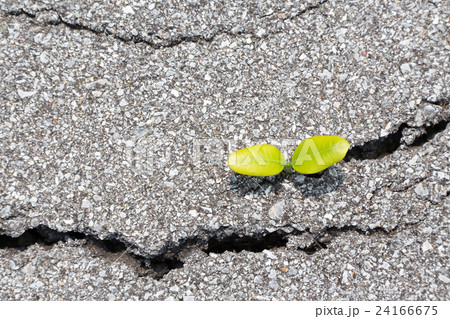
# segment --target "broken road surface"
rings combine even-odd
[[[298,2],[212,1],[205,7],[193,0],[174,6],[161,2],[142,5],[138,0],[125,5],[104,6],[93,1],[0,1],[0,111],[0,295],[2,300],[30,299],[255,300],[380,300],[444,300],[448,298],[448,236],[450,131],[449,78],[448,7],[445,1],[386,3],[363,1],[302,1]],[[284,154],[291,154],[300,141],[312,135],[340,135],[351,143],[347,157],[318,176],[283,173],[266,179],[236,175],[225,165],[230,152],[260,142],[277,145]]]

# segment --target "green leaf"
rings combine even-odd
[[[255,176],[266,176],[275,175],[279,173],[284,169],[285,159],[283,155],[275,146],[266,144],[260,144],[239,150],[231,154],[228,160],[229,167],[234,171],[240,174]]]
[[[349,148],[349,143],[344,138],[337,136],[314,136],[303,141],[295,150],[292,159],[292,166],[295,171],[304,174],[313,174],[319,172],[340,161],[344,158]]]

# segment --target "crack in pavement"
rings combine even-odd
[[[58,25],[62,24],[71,29],[78,30],[84,30],[99,34],[111,35],[115,38],[124,42],[143,43],[155,49],[168,48],[176,46],[183,43],[195,43],[202,42],[211,43],[217,36],[226,35],[233,37],[244,35],[249,35],[253,38],[262,39],[266,38],[271,35],[282,33],[282,31],[280,31],[269,33],[259,36],[247,31],[239,31],[233,32],[229,30],[219,30],[212,35],[208,37],[200,35],[182,35],[173,39],[165,39],[151,32],[148,36],[153,36],[157,39],[163,41],[167,41],[167,43],[157,43],[138,35],[123,35],[117,34],[109,30],[104,26],[98,29],[82,24],[75,22],[71,22],[62,17],[62,15],[56,10],[51,7],[49,8],[43,8],[30,12],[24,8],[6,11],[6,14],[12,16],[17,16],[24,15],[31,19],[35,19],[39,13],[48,12],[56,14],[56,19],[41,23],[44,25]],[[329,0],[323,0],[315,5],[311,5],[300,11],[293,16],[284,18],[281,20],[293,20],[308,12],[319,8]],[[263,16],[259,16],[260,19],[278,12],[276,11]]]
[[[86,242],[102,249],[107,253],[116,254],[121,253],[114,263],[126,254],[139,263],[137,271],[140,276],[149,276],[158,280],[172,270],[184,267],[183,258],[184,254],[195,248],[199,249],[208,254],[212,253],[221,254],[227,251],[238,253],[242,251],[259,252],[283,247],[287,247],[288,240],[286,236],[299,236],[307,234],[314,240],[311,244],[305,247],[297,247],[297,250],[302,251],[307,255],[311,255],[323,249],[327,249],[330,243],[336,238],[348,232],[355,232],[362,235],[369,236],[374,234],[393,235],[399,228],[417,225],[420,221],[398,225],[390,230],[381,227],[362,229],[354,225],[326,227],[317,233],[312,233],[309,229],[299,230],[289,225],[282,227],[292,229],[288,231],[280,229],[273,232],[264,232],[251,235],[241,235],[235,230],[230,235],[230,229],[224,226],[213,232],[204,230],[204,235],[198,235],[181,239],[178,244],[168,243],[161,249],[160,253],[151,255],[140,252],[135,245],[127,241],[119,234],[114,234],[102,239],[95,235],[78,231],[58,231],[41,224],[34,228],[26,230],[18,237],[14,237],[6,235],[0,235],[0,249],[12,248],[22,251],[35,244],[39,244],[49,246],[70,240],[86,240]]]
[[[425,124],[421,126],[412,126],[408,124],[408,121],[401,123],[396,130],[386,136],[380,137],[376,139],[368,141],[360,145],[353,146],[348,152],[344,159],[347,162],[352,159],[359,160],[371,160],[378,159],[386,155],[394,153],[401,145],[405,145],[409,147],[421,146],[432,139],[436,134],[445,130],[449,121],[448,119],[443,119],[437,123],[431,124]],[[406,143],[401,139],[404,137],[403,130],[408,129],[424,130],[425,132],[416,137],[412,143]],[[442,99],[442,103],[448,100]],[[434,102],[437,103],[441,103],[441,102]]]
[[[51,245],[69,240],[85,240],[111,254],[122,253],[116,261],[126,254],[139,263],[138,274],[148,276],[157,279],[161,278],[171,270],[183,267],[183,255],[190,250],[197,248],[208,254],[213,253],[221,254],[227,251],[233,251],[237,253],[243,251],[260,252],[287,246],[289,236],[297,236],[308,235],[313,239],[312,243],[305,247],[300,247],[296,249],[310,255],[328,247],[336,237],[351,231],[368,236],[378,233],[389,236],[396,232],[399,228],[415,225],[424,220],[414,222],[398,224],[391,230],[380,227],[363,229],[355,225],[335,226],[326,227],[314,234],[309,228],[300,230],[290,225],[284,226],[273,232],[254,233],[253,235],[243,235],[243,230],[234,230],[223,226],[216,231],[201,230],[200,234],[182,239],[175,243],[168,243],[156,254],[146,254],[134,244],[128,241],[120,234],[112,234],[103,239],[94,234],[77,231],[60,231],[54,230],[45,225],[40,225],[34,228],[26,230],[18,237],[0,235],[0,249],[11,248],[23,250],[32,245],[37,244]],[[352,147],[345,159],[347,162],[353,158],[358,160],[375,159],[386,153],[394,153],[402,144],[403,130],[409,127],[426,131],[415,138],[413,142],[409,144],[403,143],[408,146],[421,146],[432,139],[437,133],[445,130],[449,121],[442,120],[434,124],[425,124],[419,127],[411,126],[404,122],[396,130],[387,136]],[[448,100],[444,99],[434,102],[440,106],[448,105]],[[421,183],[425,179],[417,179],[413,184]],[[392,185],[388,183],[373,192]],[[399,189],[396,191],[404,191],[412,186],[405,189]]]
[[[105,28],[97,29],[81,24],[67,21],[56,11],[52,9],[47,9],[31,13],[27,12],[23,9],[7,12],[8,15],[18,16],[23,14],[32,19],[36,18],[36,13],[46,11],[53,12],[57,15],[57,19],[49,22],[44,23],[44,25],[58,25],[62,24],[74,30],[84,30],[92,32],[98,35],[102,34],[114,36],[114,38],[124,42],[143,43],[153,48],[154,49],[169,48],[176,46],[182,43],[193,43],[204,42],[208,43],[213,41],[215,37],[224,34],[235,37],[246,34],[250,34],[243,31],[235,32],[220,30],[211,36],[207,37],[200,35],[186,35],[173,39],[168,40],[154,34],[149,34],[149,36],[153,36],[158,39],[164,41],[168,41],[168,43],[156,43],[153,41],[145,39],[141,36],[137,35],[122,35],[116,34]],[[260,38],[268,37],[268,35],[258,37]],[[251,33],[252,37],[256,37],[256,36]]]

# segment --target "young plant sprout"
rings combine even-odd
[[[240,174],[252,176],[269,176],[278,174],[285,169],[289,172],[293,169],[298,172],[304,174],[315,174],[342,160],[345,156],[349,148],[349,144],[344,138],[337,136],[313,136],[303,141],[295,150],[292,157],[292,162],[286,162],[284,157],[277,147],[267,144],[260,144],[239,150],[231,154],[228,160],[229,167],[234,171]]]

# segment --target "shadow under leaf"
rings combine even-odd
[[[281,173],[276,175],[264,177],[251,176],[243,175],[236,173],[231,177],[230,182],[230,189],[235,190],[239,195],[256,194],[268,194],[271,192],[277,192],[281,188],[281,184],[286,177],[286,172]]]
[[[342,170],[334,166],[332,166],[327,169],[317,174],[308,175],[296,174],[292,174],[289,179],[292,183],[296,189],[300,190],[304,196],[311,197],[317,197],[322,195],[328,193],[335,191],[342,187],[344,180],[344,174]]]
[[[342,187],[344,180],[344,174],[341,169],[333,166],[317,174],[305,175],[294,172],[290,173],[283,172],[273,176],[259,177],[243,175],[235,173],[230,180],[230,189],[231,189],[241,195],[253,194],[260,195],[266,195],[272,192],[276,192],[281,189],[282,183],[285,179],[289,180],[295,188],[301,191],[304,196],[311,197],[317,197],[337,190]]]

